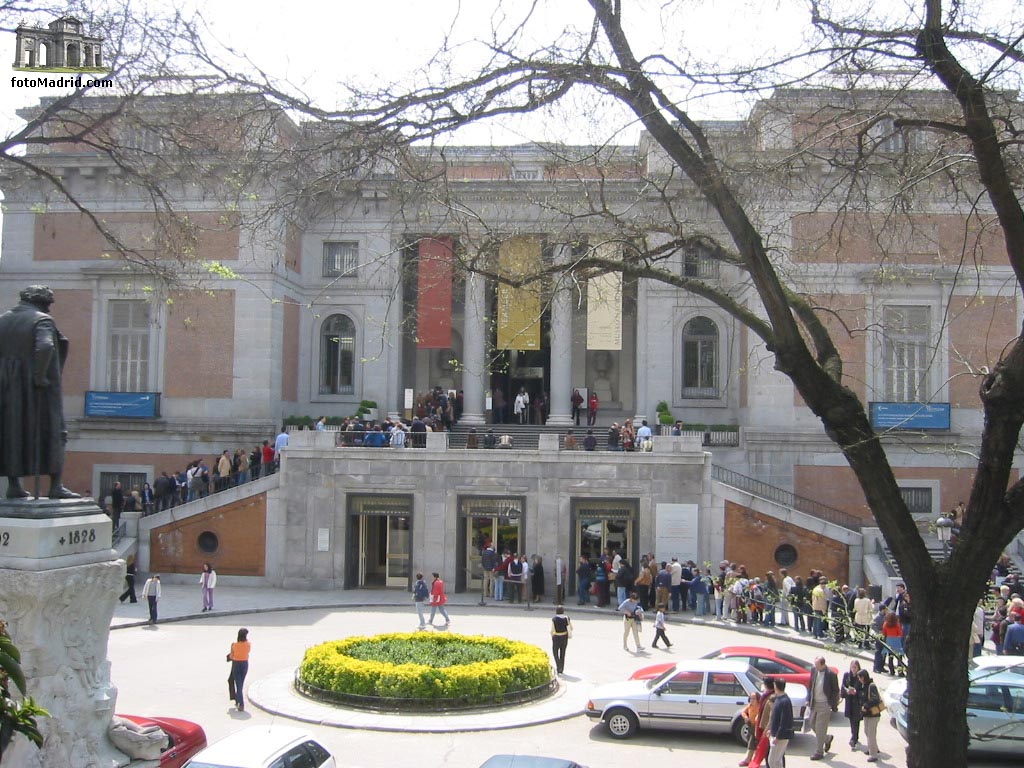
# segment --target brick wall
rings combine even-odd
[[[55,301],[50,309],[59,329],[69,340],[69,353],[66,365],[62,373],[61,384],[63,395],[81,396],[89,389],[92,337],[92,291],[88,289],[60,289],[54,291]]]
[[[767,570],[773,570],[777,576],[781,566],[774,559],[775,550],[782,544],[789,544],[796,549],[798,559],[795,564],[787,566],[791,576],[804,576],[812,569],[820,569],[830,578],[845,582],[849,572],[849,553],[845,544],[756,512],[742,505],[725,501],[725,558],[733,562],[746,565],[749,575],[763,577]]]
[[[152,530],[150,536],[150,572],[171,573],[194,573],[198,576],[204,562],[210,562],[220,575],[265,576],[266,520],[266,494],[260,494]],[[215,536],[216,550],[212,552],[202,550],[200,541],[214,541]],[[196,588],[197,602],[199,597],[198,582]]]
[[[231,290],[219,290],[208,292],[195,291],[175,295],[169,309],[166,333],[166,355],[164,397],[186,397],[229,398],[233,396],[235,324],[235,292]]]

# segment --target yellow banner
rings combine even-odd
[[[538,285],[517,288],[499,283],[497,301],[497,348],[512,350],[540,350],[540,331],[541,303]],[[541,240],[537,237],[515,237],[501,243],[499,247],[499,271],[508,278],[518,278],[534,274],[541,268]]]
[[[622,277],[621,273],[607,273],[587,280],[587,350],[622,350]],[[618,244],[611,243],[598,246],[599,255],[603,258],[618,258],[620,249]]]

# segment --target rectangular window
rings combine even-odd
[[[690,249],[684,255],[683,272],[683,276],[692,278],[703,279],[715,279],[719,277],[719,270],[720,262],[712,258],[701,249]]]
[[[126,498],[130,495],[132,490],[137,490],[141,491],[145,483],[149,481],[147,474],[143,472],[101,472],[99,493],[95,498],[102,504],[111,493],[116,482],[120,482]]]
[[[883,353],[884,399],[889,402],[926,402],[930,394],[928,380],[928,370],[934,352],[931,335],[931,308],[927,306],[886,306],[883,310]]]
[[[324,242],[323,276],[328,278],[347,277],[356,277],[358,272],[358,242]]]
[[[150,336],[151,331],[149,302],[142,300],[111,300],[108,307],[108,348],[107,353],[108,365],[107,390],[115,392],[144,392],[149,390]]]
[[[926,515],[930,516],[933,512],[933,489],[930,487],[901,487],[900,490],[901,495],[909,511],[914,515]]]

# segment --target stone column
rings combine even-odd
[[[650,380],[649,369],[649,338],[648,334],[649,324],[646,309],[648,305],[647,292],[649,285],[648,280],[640,279],[637,286],[637,295],[636,331],[634,339],[635,358],[634,363],[634,389],[635,405],[634,426],[638,427],[643,419],[648,419],[649,426],[656,432],[657,428],[656,420],[653,413],[648,414],[649,406],[649,395],[647,387]],[[622,364],[629,364],[624,359]]]
[[[560,280],[552,297],[551,310],[551,328],[549,412],[547,423],[551,425],[572,425],[571,406],[572,383],[571,379],[572,363],[572,314],[571,293],[564,280]],[[558,263],[565,263],[571,255],[571,247],[565,244],[555,246],[554,260]]]
[[[485,324],[486,320],[486,280],[481,276],[474,273],[467,273],[465,277],[464,321],[463,335],[464,353],[462,382],[464,395],[463,412],[459,422],[470,425],[485,423],[485,392],[489,379],[486,352]]]

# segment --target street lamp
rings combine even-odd
[[[949,544],[954,524],[952,520],[944,515],[937,519],[935,524],[937,535],[943,547],[943,553],[944,559],[948,558]]]

